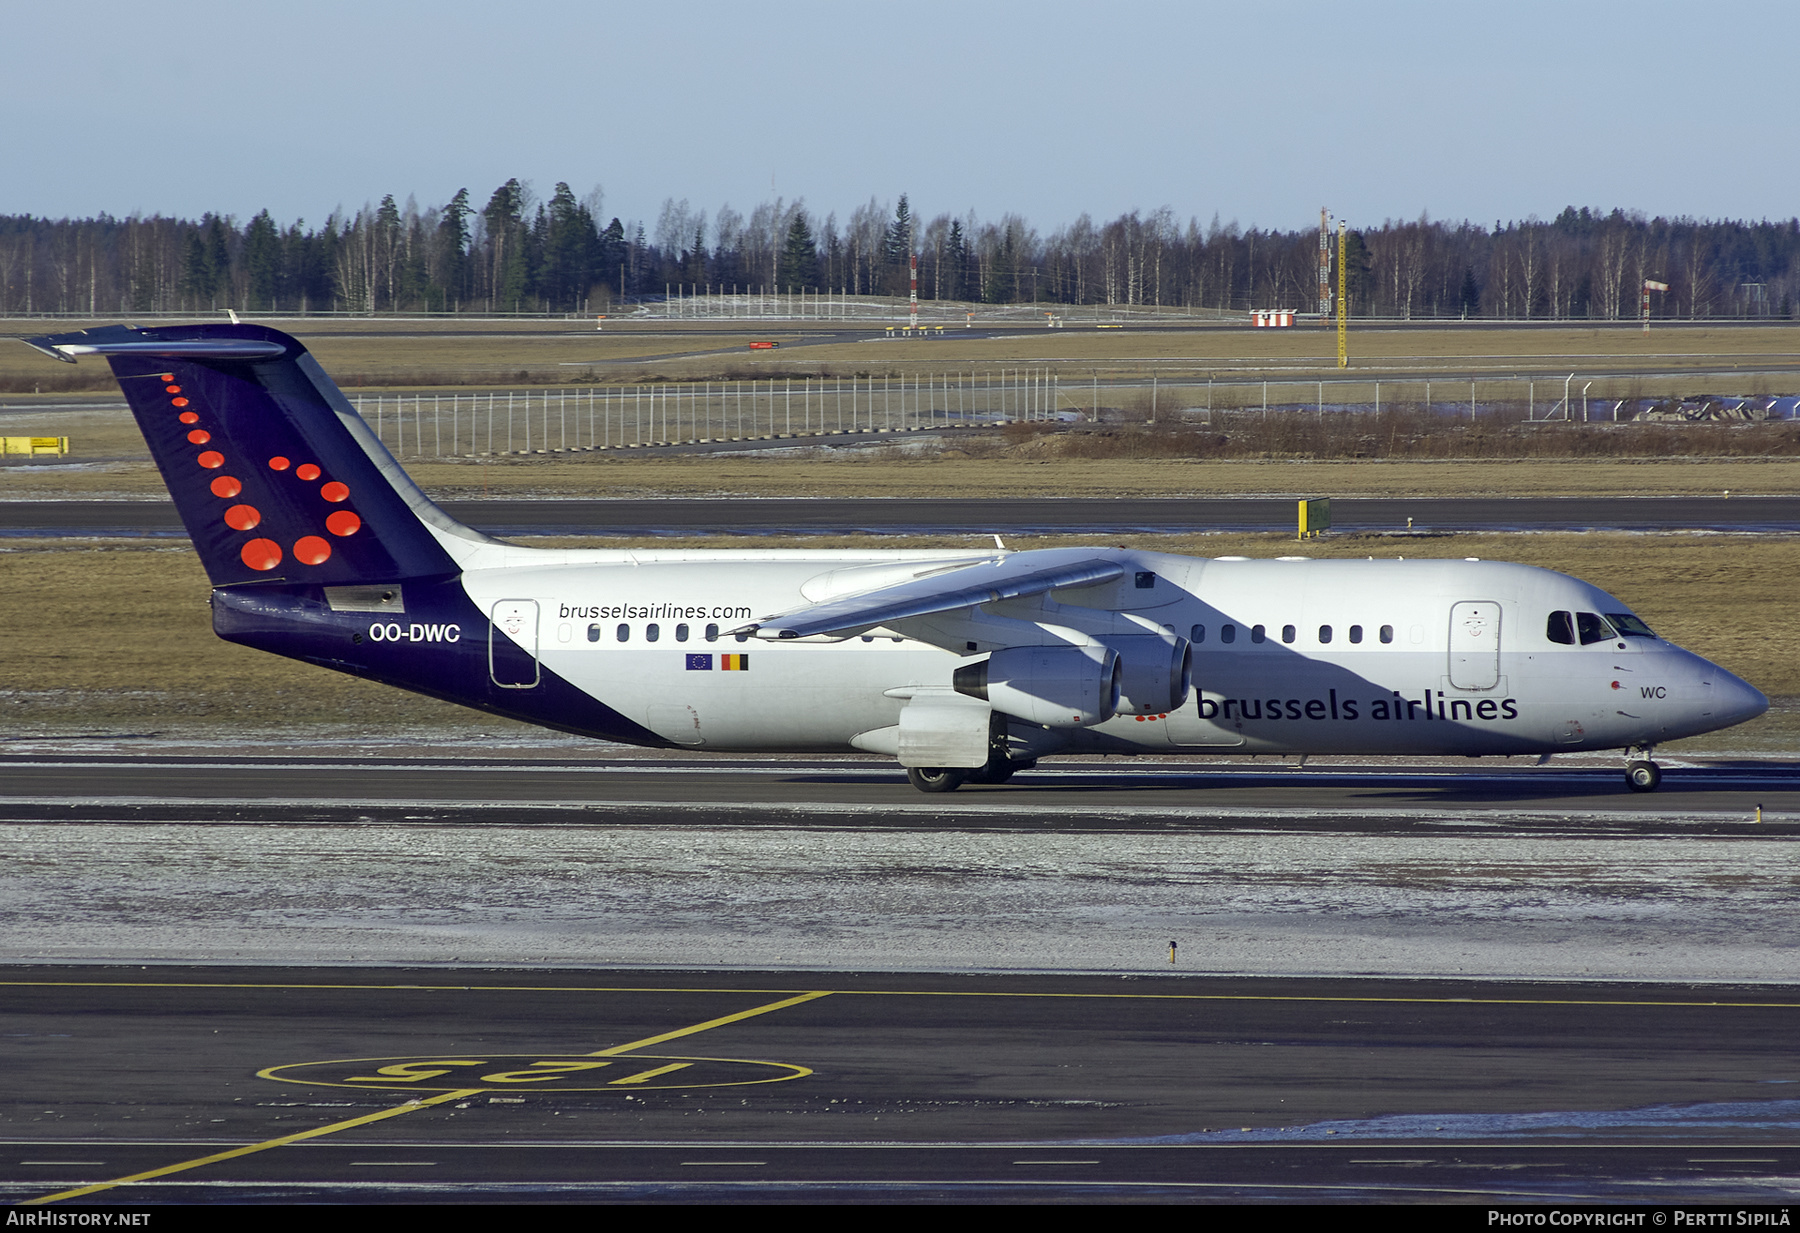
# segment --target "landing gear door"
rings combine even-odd
[[[538,686],[540,678],[538,659],[538,603],[534,600],[502,600],[495,603],[491,613],[488,653],[490,678],[497,687],[509,689],[529,689]]]
[[[1469,601],[1452,605],[1449,634],[1449,679],[1454,688],[1469,690],[1487,690],[1496,687],[1500,678],[1501,609],[1496,601]]]

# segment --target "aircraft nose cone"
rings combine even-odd
[[[1738,724],[1757,717],[1768,711],[1769,703],[1767,697],[1753,686],[1729,673],[1719,670],[1712,681],[1716,717],[1728,724]]]

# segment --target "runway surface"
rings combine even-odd
[[[105,1203],[660,1201],[789,1202],[931,1200],[990,1202],[1180,1201],[1697,1204],[1790,1202],[1800,1175],[1800,1105],[1791,1041],[1800,1001],[1792,991],[1753,987],[1305,980],[1301,981],[611,972],[89,967],[0,971],[10,1099],[0,1116],[0,1191],[10,1202]]]
[[[1213,498],[1035,499],[1031,500],[706,498],[451,501],[443,506],[452,517],[493,535],[517,535],[874,534],[1142,534],[1220,531],[1292,531],[1296,515],[1295,499],[1283,497]],[[1602,529],[1637,530],[1800,531],[1800,497],[1668,498],[1333,498],[1335,530],[1427,534],[1440,531]],[[173,504],[163,501],[0,501],[0,535],[183,535]]]
[[[1668,762],[1661,793],[1630,795],[1614,765],[1147,763],[1072,759],[950,797],[921,796],[881,759],[698,759],[571,743],[526,756],[254,755],[147,747],[139,756],[50,748],[0,757],[0,1063],[13,1078],[0,1109],[0,1195],[61,1203],[675,1201],[1787,1202],[1800,1187],[1800,1080],[1791,1045],[1800,1007],[1791,848],[1800,834],[1800,768],[1784,762]]]

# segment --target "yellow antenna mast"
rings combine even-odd
[[[1347,368],[1347,301],[1346,230],[1344,221],[1339,219],[1338,248],[1337,338],[1338,345],[1337,362],[1339,368]]]

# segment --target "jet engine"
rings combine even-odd
[[[1121,679],[1122,699],[1118,708],[1122,712],[1144,715],[1174,712],[1187,700],[1191,687],[1191,646],[1186,638],[1143,635],[1105,638],[1106,645],[1117,651],[1122,664]]]
[[[991,654],[987,659],[956,668],[952,681],[956,692],[987,701],[997,711],[1052,728],[1086,727],[1106,721],[1117,712],[1121,695],[1122,663],[1119,653],[1105,646],[1079,647],[1060,645],[1004,648]]]

